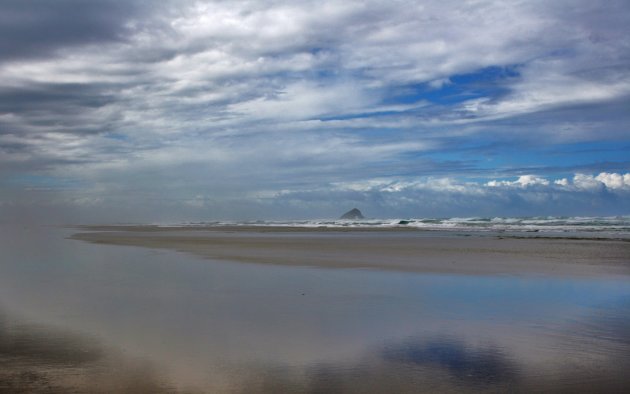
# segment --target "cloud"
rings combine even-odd
[[[491,180],[484,183],[470,181],[464,182],[451,178],[438,178],[432,177],[416,180],[404,180],[374,179],[365,181],[336,184],[335,188],[339,190],[368,191],[375,191],[393,193],[409,190],[430,190],[447,193],[482,194],[490,194],[502,190],[525,190],[529,189],[542,190],[572,190],[599,191],[605,189],[612,191],[630,191],[630,173],[623,174],[602,172],[598,175],[575,174],[571,182],[566,178],[551,180],[534,175],[523,175],[514,180]]]
[[[526,175],[520,176],[516,181],[499,181],[495,180],[489,181],[486,185],[490,187],[515,187],[524,188],[540,186],[550,189],[561,188],[569,190],[586,190],[597,191],[605,189],[611,191],[630,191],[630,173],[623,174],[602,172],[598,175],[591,175],[579,173],[574,175],[571,182],[566,178],[557,179],[552,181],[533,175]]]
[[[150,10],[140,2],[123,2],[112,0],[89,2],[77,0],[63,0],[52,2],[37,0],[3,0],[3,9],[0,18],[0,52],[4,53],[1,62],[19,59],[29,59],[47,57],[58,51],[84,45],[124,41],[126,36],[132,32],[131,25],[141,14]]]
[[[325,183],[320,179],[305,179],[299,184],[293,179],[286,182],[271,182],[268,178],[249,185],[243,185],[243,179],[250,180],[252,175],[227,179],[218,177],[221,167],[204,178],[194,177],[195,168],[168,167],[157,173],[150,167],[129,178],[127,184],[121,184],[118,176],[108,172],[103,175],[95,175],[95,182],[90,186],[68,182],[65,187],[57,187],[54,178],[42,182],[34,180],[20,182],[24,189],[15,195],[21,196],[19,201],[10,195],[12,188],[6,188],[0,195],[1,208],[18,213],[27,209],[49,218],[64,214],[67,220],[95,221],[112,220],[111,212],[124,212],[124,221],[166,221],[228,219],[282,219],[338,217],[343,207],[357,206],[370,217],[438,217],[571,215],[616,215],[629,209],[630,186],[616,187],[614,183],[608,185],[596,179],[628,177],[628,174],[583,175],[578,173],[570,180],[564,178],[555,180],[532,176],[514,180],[490,181],[463,181],[452,178],[391,179],[387,178],[348,182]],[[159,183],[150,177],[160,175]],[[126,171],[124,166],[117,171]]]
[[[602,22],[620,25],[623,5],[614,2],[611,13],[598,16],[603,20],[593,26],[585,16],[590,7],[571,6],[580,24],[568,29],[566,10],[556,5],[501,4],[481,3],[473,7],[445,3],[405,4],[314,2],[307,1],[288,5],[280,3],[254,5],[244,2],[183,3],[176,14],[167,6],[149,13],[140,2],[124,7],[106,3],[81,8],[70,2],[53,7],[16,6],[23,13],[55,25],[64,25],[73,37],[84,37],[83,45],[76,47],[62,37],[57,40],[67,50],[62,55],[4,65],[2,83],[13,87],[16,93],[32,92],[24,101],[50,99],[38,107],[48,107],[73,99],[59,95],[75,89],[78,100],[68,105],[79,113],[91,104],[111,110],[91,114],[93,124],[102,124],[111,112],[119,117],[104,123],[116,129],[131,127],[148,133],[211,125],[239,127],[264,116],[276,123],[322,116],[339,116],[360,112],[371,112],[386,97],[389,86],[428,83],[433,90],[453,75],[471,73],[486,67],[519,65],[518,75],[507,88],[511,92],[501,99],[486,97],[464,102],[456,119],[442,114],[430,121],[479,120],[518,115],[566,104],[607,101],[630,93],[627,69],[612,66],[594,69],[593,58],[617,65],[624,50],[613,29]],[[60,17],[66,9],[86,16],[72,21],[100,16],[105,33],[94,28],[94,38]],[[33,119],[22,108],[4,110],[23,116],[23,123]],[[7,32],[7,37],[14,37],[15,47],[25,47],[18,32]],[[6,97],[3,102],[14,103],[14,97]],[[64,132],[68,126],[61,124],[57,131]],[[124,41],[112,40],[120,34]],[[85,119],[75,118],[83,126]],[[89,45],[95,39],[100,45]]]
[[[551,183],[547,180],[533,175],[521,175],[517,180],[513,181],[499,181],[495,180],[489,181],[486,185],[491,187],[506,186],[511,186],[526,187],[536,185],[548,186]]]
[[[581,174],[576,174],[573,179],[573,184],[575,188],[588,190],[591,189],[598,189],[605,188],[611,190],[630,190],[630,173],[623,174],[603,172],[596,176]]]
[[[182,201],[196,201],[197,196],[215,196],[197,208],[204,209],[212,204],[229,205],[229,198],[290,190],[295,194],[382,179],[390,195],[402,190],[482,194],[488,187],[529,190],[533,188],[579,192],[590,190],[625,190],[628,182],[617,177],[565,178],[570,173],[617,173],[627,168],[627,158],[584,154],[560,168],[554,155],[570,151],[573,144],[607,141],[620,147],[629,140],[630,48],[626,39],[630,12],[626,1],[612,1],[602,5],[589,2],[453,2],[309,1],[207,1],[161,2],[159,6],[143,1],[90,3],[67,0],[52,3],[41,1],[10,1],[3,5],[0,45],[0,175],[10,179],[36,174],[61,179],[70,177],[87,187],[78,193],[113,195],[135,187],[143,197],[160,191]],[[0,178],[3,187],[16,187]],[[19,188],[5,193],[19,196]]]

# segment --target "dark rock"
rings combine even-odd
[[[359,219],[364,219],[364,217],[361,212],[361,211],[356,208],[353,208],[353,209],[347,212],[340,217],[340,219],[354,220]]]

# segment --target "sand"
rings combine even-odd
[[[98,244],[122,245],[182,251],[211,259],[237,262],[346,269],[371,269],[437,273],[474,274],[532,274],[585,276],[630,274],[630,242],[622,240],[504,236],[469,233],[443,233],[397,229],[392,230],[295,228],[251,227],[167,228],[152,226],[94,226],[80,228],[85,231],[72,235],[71,239],[80,240]]]

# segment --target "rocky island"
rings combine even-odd
[[[340,219],[351,220],[364,219],[364,217],[359,209],[355,208],[353,208],[353,209],[347,212],[340,217]]]

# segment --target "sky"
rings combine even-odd
[[[335,217],[356,206],[368,217],[533,216],[630,215],[630,1],[458,1],[351,1],[154,1],[2,0],[0,4],[0,221],[43,220],[54,222],[143,222],[320,218]]]

